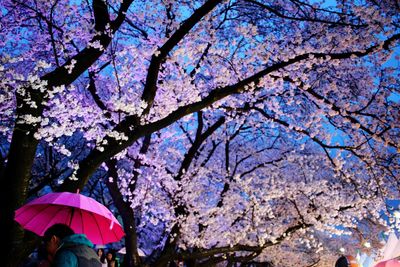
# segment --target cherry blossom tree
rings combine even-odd
[[[164,226],[170,225],[171,230],[165,231],[165,238],[159,238],[165,243],[161,256],[153,266],[165,266],[166,262],[175,259],[196,262],[203,266],[209,266],[221,261],[244,262],[254,259],[284,265],[283,260],[290,256],[293,266],[305,266],[314,260],[329,262],[339,251],[339,247],[347,247],[349,252],[361,248],[365,240],[374,241],[385,227],[379,222],[374,213],[380,199],[369,199],[368,203],[353,192],[355,187],[350,183],[343,183],[340,173],[335,174],[331,167],[331,163],[325,155],[317,152],[309,145],[297,152],[295,138],[284,139],[284,133],[277,134],[277,129],[264,127],[262,131],[254,132],[246,123],[226,130],[232,134],[227,137],[226,132],[220,137],[213,137],[208,147],[204,143],[204,155],[199,154],[193,159],[192,166],[181,177],[172,171],[155,174],[148,161],[139,177],[137,191],[146,193],[129,194],[138,200],[130,201],[146,211],[142,223],[152,224],[157,228],[161,221]],[[349,235],[356,231],[360,234],[334,247],[328,241],[328,235]],[[181,146],[175,142],[176,149],[169,148],[169,155],[177,155],[177,161],[183,163],[190,153],[180,156]],[[176,185],[167,185],[168,173],[183,186],[176,192]],[[371,226],[366,230],[360,230],[360,226],[364,220],[374,220],[375,230]],[[188,151],[194,147],[200,132],[196,130],[196,138],[190,139]],[[323,237],[325,243],[317,242],[315,231]],[[152,153],[162,153],[167,149],[156,149]],[[152,154],[152,159],[164,157]],[[163,177],[160,181],[149,177]],[[280,249],[287,254],[273,252]],[[180,171],[181,165],[174,168]],[[159,200],[167,201],[160,205]],[[165,165],[160,162],[157,167]],[[362,240],[357,237],[363,235]]]
[[[165,147],[165,152],[151,171],[153,179],[166,186],[165,195],[161,194],[164,185],[155,194],[160,196],[157,206],[166,215],[184,215],[185,219],[170,226],[179,225],[180,238],[175,245],[209,248],[217,241],[206,237],[213,233],[223,233],[218,248],[229,254],[235,245],[263,248],[280,238],[298,222],[299,228],[310,225],[317,230],[335,230],[337,225],[354,226],[354,219],[365,217],[367,213],[376,218],[385,198],[398,197],[399,137],[398,68],[384,63],[392,58],[399,39],[399,7],[397,1],[361,1],[341,2],[331,7],[304,1],[255,1],[249,0],[227,1],[113,1],[26,1],[4,0],[1,5],[0,111],[1,121],[1,205],[0,229],[7,259],[18,250],[25,235],[13,223],[14,211],[26,201],[31,180],[46,181],[61,191],[81,189],[103,169],[109,172],[108,187],[115,203],[127,211],[136,205],[131,196],[137,189],[142,170],[152,159],[140,159],[149,152],[151,139],[159,133],[156,147]],[[237,119],[240,126],[244,115],[249,117],[243,127],[264,133],[265,127],[277,130],[269,135],[274,141],[277,132],[289,143],[278,142],[281,149],[276,153],[274,145],[263,154],[263,145],[256,142],[252,145],[249,165],[243,150],[253,139],[249,133],[239,146],[231,144],[229,140],[237,129],[230,123]],[[172,149],[164,140],[179,143],[183,136],[173,128],[188,122],[187,136],[198,123],[190,114],[202,112],[213,118],[207,128],[199,127],[199,142]],[[263,212],[271,206],[281,215],[273,218],[259,216],[248,236],[235,236],[234,220],[247,221],[251,213]],[[220,114],[226,114],[226,139],[222,145],[208,141],[207,130],[217,128]],[[41,162],[45,150],[56,152],[61,165],[50,173]],[[133,240],[136,232],[132,214],[125,213],[125,231],[132,229]],[[141,189],[134,197],[154,199]],[[205,190],[201,182],[221,180]],[[134,265],[138,259],[137,247],[132,243]],[[209,190],[215,201],[201,201]],[[318,174],[312,168],[317,161],[324,171]],[[257,190],[257,183],[265,184],[270,191]],[[235,199],[243,202],[241,207],[232,206]],[[196,225],[198,237],[189,235]],[[185,161],[185,152],[196,157]],[[313,210],[310,216],[303,215],[303,210]],[[271,172],[282,175],[282,180],[272,176]],[[232,160],[231,153],[237,155],[239,163]],[[235,218],[231,216],[235,210],[242,211]],[[178,197],[169,199],[168,192]],[[259,229],[267,231],[260,237]],[[241,222],[240,227],[251,227]]]

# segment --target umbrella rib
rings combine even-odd
[[[83,218],[83,212],[80,208],[79,211],[81,218],[82,232],[83,233],[85,233],[84,228],[85,226]]]
[[[35,217],[39,215],[45,210],[49,207],[51,207],[51,205],[44,205],[44,207],[41,207],[40,211],[35,213],[32,217],[28,218],[30,219],[26,221],[29,222],[35,219]],[[21,216],[21,214],[26,212],[30,210],[28,209],[25,210],[18,215]],[[31,205],[31,207],[33,206],[35,205]],[[40,206],[43,204],[38,205]]]
[[[55,206],[59,206],[62,208],[57,209],[54,215],[53,214],[53,218],[56,218],[58,213],[62,212],[63,211],[64,211],[67,206],[57,205]],[[45,232],[48,228],[48,227],[53,226],[49,224],[53,222],[53,221],[51,218],[46,225],[45,230],[46,228]],[[58,222],[53,223],[55,224]]]
[[[105,244],[105,240],[104,240],[102,232],[100,228],[100,225],[99,225],[97,220],[95,216],[94,217],[94,213],[90,212],[89,213],[93,218],[97,226],[97,228],[100,234],[101,239],[103,244]]]
[[[71,213],[69,222],[68,226],[71,227],[73,219],[74,214],[75,212],[75,208],[71,206],[70,209],[71,207]]]
[[[114,235],[117,241],[118,239],[119,241],[119,237],[116,235],[116,231],[112,231],[112,232]],[[114,226],[116,224],[114,221]],[[118,228],[118,225],[117,226]]]
[[[71,227],[74,220],[75,213],[78,212],[80,213],[81,219],[82,232],[84,233],[84,229],[87,228],[84,224],[84,216],[83,211],[87,211],[94,220],[97,227],[97,231],[100,237],[103,244],[109,241],[105,239],[108,235],[105,235],[100,227],[100,221],[96,220],[96,216],[99,216],[105,220],[109,223],[114,224],[112,215],[110,219],[104,216],[103,212],[95,211],[86,210],[76,207],[67,204],[72,202],[67,200],[68,203],[60,204],[61,203],[43,203],[33,204],[32,206],[38,205],[39,207],[35,208],[39,211],[30,216],[28,215],[28,219],[24,219],[28,222],[20,225],[24,227],[27,224],[36,220],[42,214],[47,210],[55,206],[58,206],[51,218],[46,222],[42,221],[41,225],[45,225],[44,231],[53,224],[57,223],[57,221],[53,219],[57,218],[57,215],[61,213],[66,211],[66,207],[71,209],[67,211],[67,215],[70,215],[65,218],[64,224],[67,224],[69,220],[69,226]],[[46,201],[52,200],[52,202],[55,202],[55,200],[65,200],[65,197],[61,199],[61,193],[54,199],[49,198],[51,197],[46,198]],[[117,241],[119,238],[116,232],[111,229],[110,230]],[[17,216],[21,216],[29,210],[24,210]],[[80,209],[75,211],[75,208]],[[40,231],[39,235],[43,234]],[[72,212],[69,214],[68,211]],[[57,194],[56,192],[52,194]]]
[[[31,217],[30,218],[27,222],[29,222],[26,224],[28,224],[34,220],[35,220],[35,218],[43,214],[41,213],[44,212],[46,209],[51,208],[55,206],[59,206],[60,205],[46,204],[39,204],[44,206],[41,210],[40,208],[40,212],[35,213],[35,215]],[[49,220],[49,221],[46,225],[44,229],[45,232],[49,226],[49,225],[52,221],[53,220]],[[53,215],[56,215],[63,210],[62,207],[61,209],[57,209],[56,213]],[[53,216],[54,219],[57,216]],[[38,234],[40,235],[43,233]]]

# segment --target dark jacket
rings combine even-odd
[[[101,267],[101,264],[97,255],[93,248],[93,244],[88,240],[84,234],[75,234],[65,237],[62,241],[62,243],[55,256],[53,264],[54,267]]]

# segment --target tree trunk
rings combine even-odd
[[[123,213],[121,214],[123,219],[124,229],[126,234],[125,239],[126,253],[125,257],[124,266],[134,267],[138,267],[142,266],[142,263],[140,258],[138,254],[137,235],[136,230],[136,226],[133,211],[130,207],[129,210],[125,210],[129,213]]]
[[[169,262],[175,259],[174,258],[176,247],[176,241],[180,233],[180,230],[178,224],[176,223],[171,230],[171,232],[165,243],[163,250],[160,256],[154,264],[153,266],[156,267],[163,267],[167,266],[168,262]],[[171,236],[175,236],[176,237],[172,240],[171,241]]]
[[[118,211],[121,215],[123,222],[125,234],[125,243],[126,253],[124,259],[124,266],[135,267],[140,267],[142,264],[141,260],[138,254],[137,237],[137,232],[135,219],[133,210],[128,203],[124,201],[123,197],[118,188],[117,183],[118,175],[116,166],[117,162],[114,158],[106,162],[108,169],[109,176],[113,178],[113,181],[106,180],[106,184],[109,190],[114,203]]]
[[[15,210],[21,206],[25,202],[33,163],[38,143],[33,135],[38,127],[25,124],[16,124],[12,137],[6,165],[3,175],[0,178],[0,215],[0,235],[4,248],[3,252],[6,263],[2,262],[6,266],[15,266],[15,262],[7,263],[12,259],[19,260],[18,254],[21,250],[22,243],[17,240],[22,241],[23,235],[23,230],[14,222]]]
[[[187,267],[196,267],[197,265],[197,263],[195,259],[188,259],[190,260],[185,260],[185,263]]]

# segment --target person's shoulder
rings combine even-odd
[[[71,251],[67,249],[61,249],[56,253],[54,262],[56,267],[65,267],[78,266],[78,261],[76,255]]]

